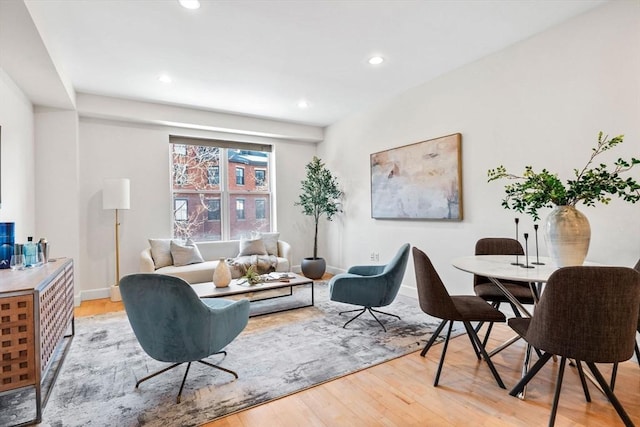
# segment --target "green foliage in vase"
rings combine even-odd
[[[598,145],[592,149],[592,154],[586,165],[580,170],[574,168],[574,178],[567,180],[565,184],[559,179],[557,174],[544,169],[540,172],[535,172],[531,166],[526,166],[522,176],[512,174],[507,172],[505,167],[501,165],[488,171],[488,182],[505,178],[519,181],[505,186],[506,197],[502,202],[503,207],[531,215],[535,220],[539,220],[538,210],[542,208],[567,205],[574,206],[580,201],[587,206],[594,206],[596,202],[607,204],[611,201],[611,196],[617,196],[628,202],[634,203],[640,200],[640,184],[631,177],[624,178],[619,175],[640,164],[639,159],[633,157],[629,160],[619,159],[610,167],[602,163],[592,167],[595,157],[623,142],[624,135],[620,135],[613,138],[603,135],[601,131],[598,136]]]
[[[338,184],[337,180],[318,157],[314,156],[311,162],[306,165],[306,179],[301,182],[301,193],[298,201],[293,205],[301,206],[304,214],[313,217],[315,226],[313,258],[317,258],[318,224],[322,215],[326,215],[327,220],[331,221],[333,217],[340,210],[336,202],[342,195],[342,191],[338,189]]]

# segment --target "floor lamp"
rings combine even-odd
[[[116,274],[116,283],[110,287],[110,297],[112,301],[121,301],[119,286],[120,276],[119,253],[119,224],[118,211],[122,209],[130,209],[130,183],[129,179],[123,178],[104,179],[103,192],[103,209],[115,210],[115,252]]]

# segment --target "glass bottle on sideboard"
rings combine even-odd
[[[24,260],[24,264],[26,268],[33,267],[38,264],[38,252],[37,245],[33,241],[33,237],[29,236],[26,243],[23,248]]]

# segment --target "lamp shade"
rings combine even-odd
[[[130,180],[125,178],[110,178],[104,180],[103,189],[103,209],[130,209]]]

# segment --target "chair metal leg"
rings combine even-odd
[[[483,340],[483,345],[486,349],[486,345],[487,345],[490,333],[494,324],[494,322],[489,322],[488,327]],[[476,332],[478,332],[477,330]]]
[[[424,357],[437,338],[444,327],[448,321],[447,320],[443,320],[438,327],[431,337],[422,351],[420,355]]]
[[[185,362],[173,364],[161,370],[147,376],[141,379],[136,383],[135,388],[138,388],[141,383],[156,376],[174,368],[184,363]],[[215,365],[203,360],[199,360],[197,361],[203,364],[220,370],[231,374],[237,379],[238,377],[237,373],[228,369]],[[181,396],[191,364],[191,362],[188,362],[187,368],[183,377],[179,392],[176,400],[179,404],[181,401]],[[216,355],[221,354],[225,356],[228,354],[224,350],[211,354]]]
[[[576,364],[583,389],[585,396],[585,398],[587,402],[591,402],[590,394],[588,388],[588,387],[582,366],[581,361],[577,360],[576,359]]]
[[[387,331],[384,325],[373,312],[377,313],[395,317],[400,320],[401,318],[397,315],[377,310],[373,309],[370,307],[363,307],[362,309],[358,309],[339,312],[339,316],[345,313],[360,312],[344,324],[343,327],[344,329],[351,322],[360,316],[367,310],[371,315],[378,323],[382,327],[385,332]]]
[[[493,326],[493,322],[489,322],[489,325],[485,334],[483,341],[483,345],[486,349],[486,347],[489,337],[491,331]],[[497,310],[499,310],[500,305],[500,301],[495,301],[491,303],[492,308],[493,307]],[[479,322],[475,329],[476,333],[479,333],[480,330],[484,323],[485,322]]]
[[[226,372],[234,376],[236,380],[237,378],[238,380],[238,376],[236,372],[208,362],[203,360],[198,360],[198,362],[213,368]]]
[[[467,335],[470,341],[475,353],[478,360],[481,360],[481,354],[473,338],[473,334],[477,334],[475,331],[468,322],[463,322],[464,325],[467,332]]]
[[[371,312],[375,312],[380,314],[384,314],[385,315],[394,317],[398,319],[399,320],[401,320],[400,316],[396,315],[391,313],[385,312],[371,308],[369,308],[370,313]]]
[[[528,372],[509,393],[512,396],[516,397],[524,388],[544,365],[551,359],[552,355],[548,353],[543,353],[542,357],[540,358]]]
[[[385,332],[387,331],[385,327],[379,319],[378,319],[370,308],[368,308],[368,310],[371,315],[378,323],[383,329]]]
[[[566,361],[566,357],[562,357],[560,363],[556,384],[552,409],[549,421],[549,427],[551,427],[554,425],[558,407],[559,398],[561,391],[561,389]]]
[[[190,365],[191,367],[191,363],[190,361],[187,365],[187,366],[179,391],[176,401],[179,403],[181,402],[181,394],[189,371]]]
[[[506,388],[497,371],[493,363],[490,358],[485,349],[482,345],[479,338],[471,326],[470,322],[466,321],[464,323],[467,329],[468,333],[470,333],[477,346],[483,357],[487,363],[496,381],[500,387],[504,389]]]
[[[610,387],[612,391],[614,390],[618,367],[618,363],[617,362],[613,364],[612,372],[611,376]]]
[[[448,330],[444,344],[443,349],[438,367],[436,375],[434,382],[434,387],[437,387],[439,380],[445,357],[446,352],[448,347],[449,340],[452,329],[453,323],[453,321],[449,321],[449,326]]]
[[[141,383],[156,376],[176,367],[182,364],[183,363],[176,363],[172,365],[154,373],[147,376],[141,379],[136,383],[135,388],[138,388]]]
[[[613,405],[624,424],[628,427],[632,427],[635,426],[613,392],[606,382],[604,378],[593,362],[586,362],[587,365],[607,396],[612,405]]]
[[[345,313],[349,313],[357,311],[359,311],[359,313],[355,316],[346,322],[343,326],[343,328],[346,328],[347,325],[360,316],[366,311],[366,307],[365,307],[361,309],[360,309],[344,311],[343,312],[339,312],[339,315],[341,315]]]

